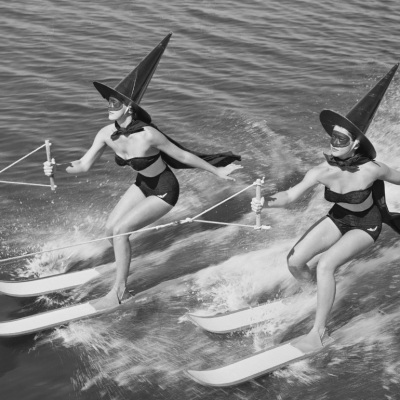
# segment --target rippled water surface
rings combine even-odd
[[[243,169],[235,173],[236,181],[230,184],[200,170],[176,171],[181,185],[180,201],[160,224],[196,215],[265,175],[264,193],[286,189],[299,181],[306,170],[322,161],[328,142],[318,118],[323,107],[346,113],[399,59],[400,4],[396,1],[287,1],[157,1],[25,1],[0,4],[1,100],[0,170],[42,145],[46,138],[52,141],[52,154],[59,163],[79,159],[89,147],[97,131],[108,122],[106,104],[91,83],[96,79],[114,86],[171,30],[174,34],[141,103],[161,129],[187,146],[201,151],[230,150],[242,156]],[[298,203],[263,214],[263,222],[273,228],[262,233],[231,226],[188,224],[132,236],[133,255],[128,288],[143,294],[143,300],[134,307],[127,305],[112,313],[34,335],[0,340],[0,387],[3,399],[302,399],[400,399],[399,379],[400,367],[400,257],[398,236],[386,227],[376,245],[337,271],[338,293],[329,326],[336,340],[330,349],[314,358],[233,388],[206,388],[188,379],[183,370],[213,368],[252,353],[278,341],[305,333],[313,322],[316,297],[300,296],[292,307],[273,311],[266,323],[239,335],[208,335],[186,320],[185,312],[212,313],[229,311],[275,298],[295,291],[295,284],[286,268],[286,254],[303,232],[329,209],[320,187]],[[106,217],[135,178],[131,170],[118,168],[109,149],[88,175],[75,176],[56,174],[57,192],[41,187],[0,184],[0,252],[2,258],[77,243],[103,236]],[[106,293],[113,282],[114,255],[106,241],[0,264],[0,280],[20,280],[104,265],[108,271],[101,278],[75,290],[28,299],[0,297],[0,317],[4,321],[92,299]],[[379,159],[398,169],[400,156],[400,85],[396,75],[368,133],[377,150]],[[208,220],[247,224],[255,223],[249,208],[250,190],[205,215]],[[1,174],[2,180],[48,184],[41,171],[46,152],[42,149]],[[400,188],[388,184],[387,197],[391,209],[400,212]]]

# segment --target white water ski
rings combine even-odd
[[[306,358],[313,356],[326,348],[326,346],[333,342],[333,339],[329,338],[324,343],[324,347],[316,351],[308,353],[304,353],[291,344],[297,339],[260,351],[256,353],[231,364],[226,365],[220,368],[205,370],[201,371],[191,370],[185,372],[191,378],[202,385],[209,386],[223,387],[236,385],[250,380],[265,374],[269,373]]]
[[[58,326],[66,324],[70,322],[87,318],[106,313],[121,307],[121,305],[98,311],[88,302],[72,306],[49,311],[18,319],[0,323],[0,337],[5,337],[18,336],[36,332]],[[122,304],[125,304],[135,298],[133,297]]]
[[[265,321],[272,317],[272,312],[278,308],[284,306],[283,299],[259,305],[255,307],[242,309],[220,315],[206,316],[201,316],[188,313],[187,315],[189,319],[205,330],[210,332],[222,334],[246,329],[254,325]]]
[[[100,276],[101,274],[100,267],[69,273],[45,277],[31,280],[21,281],[0,281],[0,293],[11,296],[22,297],[28,297],[42,295],[48,293],[69,289],[83,284]]]

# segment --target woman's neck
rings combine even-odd
[[[131,123],[132,119],[132,115],[125,115],[118,119],[117,118],[117,122],[119,126],[125,128]]]
[[[350,158],[354,156],[356,152],[354,151],[356,150],[351,150],[351,151],[343,155],[335,157],[336,158],[343,160],[349,159]]]

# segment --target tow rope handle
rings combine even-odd
[[[50,148],[51,144],[49,140],[45,140],[46,149],[47,161],[51,163],[51,150]],[[51,190],[54,191],[56,190],[55,180],[53,174],[51,177],[50,175],[50,180]]]
[[[262,183],[261,179],[257,179],[255,185],[256,183],[256,198],[259,202],[261,199],[261,187]],[[260,229],[261,227],[261,212],[257,213],[256,214],[256,228]]]
[[[264,179],[265,177],[261,178],[263,179],[258,179],[252,184],[256,186],[256,198],[259,202],[261,199],[261,187],[264,183]],[[256,223],[254,227],[255,230],[267,230],[271,228],[270,226],[266,226],[261,224],[261,211],[257,213],[256,214]]]

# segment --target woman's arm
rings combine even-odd
[[[229,180],[235,180],[228,176],[232,171],[242,167],[238,165],[230,165],[226,167],[217,168],[193,154],[181,149],[168,140],[162,133],[153,128],[145,127],[145,140],[152,146],[167,154],[177,160],[187,165],[205,170],[212,173],[221,178]]]
[[[84,173],[90,170],[90,169],[103,153],[106,147],[106,143],[104,139],[104,128],[99,131],[95,138],[91,147],[90,148],[81,159],[68,163],[64,163],[58,164],[46,162],[44,164],[44,171],[47,176],[53,175],[56,169],[61,171],[65,170],[68,174],[79,174]]]
[[[268,196],[267,201],[264,200],[264,197],[259,201],[253,197],[251,205],[254,212],[260,212],[265,203],[267,207],[276,208],[283,207],[299,199],[311,191],[314,187],[320,183],[319,178],[320,170],[318,167],[310,170],[306,174],[301,182],[286,191],[279,192],[273,195]]]
[[[400,185],[400,171],[398,171],[389,167],[385,164],[381,162],[376,162],[374,163],[379,165],[378,174],[378,178],[376,179],[380,179],[397,185]]]

